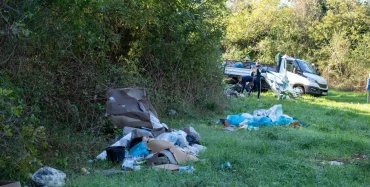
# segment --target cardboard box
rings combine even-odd
[[[16,181],[8,181],[0,180],[0,187],[21,187],[21,186],[20,182]]]
[[[106,103],[106,113],[111,119],[113,124],[117,127],[122,128],[126,126],[133,127],[147,127],[145,128],[153,129],[150,116],[151,111],[157,119],[158,117],[157,112],[151,104],[147,93],[147,89],[143,88],[122,88],[120,89],[113,89],[108,91],[107,96],[108,100]]]

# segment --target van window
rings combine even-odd
[[[300,72],[300,68],[297,61],[295,59],[293,62],[293,73],[297,73],[299,70]],[[295,69],[295,72],[294,71]]]
[[[293,72],[293,61],[291,61],[287,60],[287,68],[286,66],[287,71],[292,72]]]
[[[312,73],[316,74],[316,72],[312,66],[307,62],[301,60],[297,60],[297,62],[299,66],[302,70],[303,72]]]

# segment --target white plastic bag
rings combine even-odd
[[[186,135],[187,135],[184,131],[180,130],[176,131],[170,132],[160,134],[160,135],[155,138],[157,140],[164,140],[170,142],[175,145],[177,144],[181,147],[184,147],[188,145],[188,143],[186,139]]]
[[[49,167],[43,167],[39,169],[32,175],[32,179],[37,185],[41,186],[54,187],[60,187],[65,185],[66,175],[65,173],[59,170]]]
[[[279,105],[275,105],[269,109],[267,110],[267,114],[268,116],[272,121],[276,121],[282,114],[283,116],[282,106],[280,103]]]
[[[154,139],[159,140],[163,140],[173,143],[171,144],[175,144],[177,141],[177,136],[171,133],[172,132],[166,132],[168,133],[163,133],[159,135]]]

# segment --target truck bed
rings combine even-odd
[[[241,76],[250,76],[252,72],[252,70],[250,69],[242,68],[238,68],[229,66],[225,66],[224,70],[224,74],[226,75]]]
[[[235,80],[239,80],[235,77],[240,76],[251,76],[252,70],[253,69],[243,68],[238,68],[230,66],[225,66],[224,69],[224,74],[228,76],[229,77],[233,77],[234,79]],[[262,73],[261,84],[261,89],[264,91],[266,91],[271,88],[270,87],[266,82],[264,77],[266,73]],[[236,82],[238,81],[233,81]]]

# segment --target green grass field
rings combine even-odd
[[[359,93],[330,91],[328,97],[319,97],[305,96],[292,100],[284,100],[278,101],[271,92],[263,93],[259,102],[254,95],[248,98],[232,98],[224,115],[218,116],[204,116],[197,119],[160,119],[171,127],[180,129],[185,126],[193,126],[201,136],[203,145],[208,149],[199,155],[201,162],[184,164],[193,166],[195,170],[193,174],[155,170],[147,168],[141,170],[106,176],[101,175],[98,171],[114,167],[119,170],[120,166],[113,166],[104,161],[93,164],[85,164],[92,174],[84,175],[80,173],[68,174],[67,185],[72,186],[370,186],[370,104],[366,104],[366,95]],[[226,118],[226,115],[247,112],[251,113],[257,109],[267,109],[276,104],[282,104],[284,114],[297,118],[309,126],[296,128],[288,127],[263,127],[258,130],[251,131],[242,129],[234,132],[223,131],[223,126],[215,123],[221,118]],[[229,161],[233,167],[228,169],[221,168],[221,164]],[[340,165],[331,165],[328,161],[337,161],[343,163]]]

